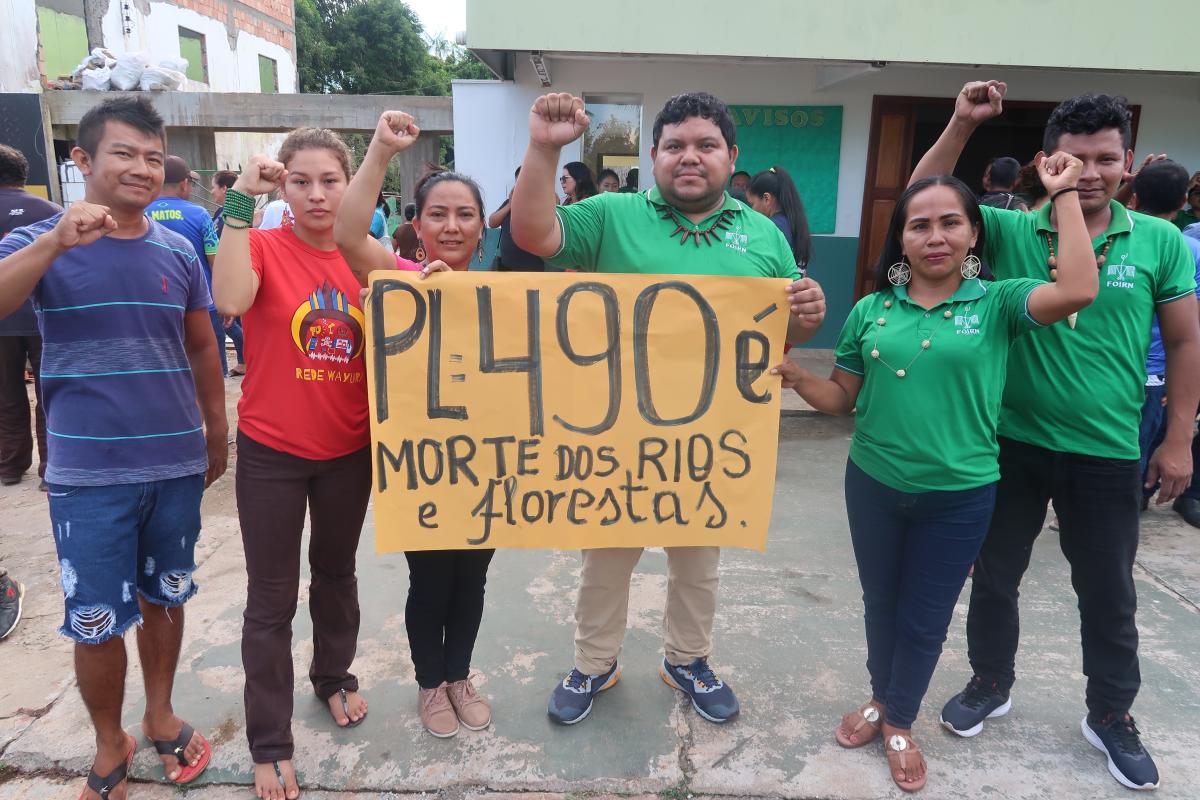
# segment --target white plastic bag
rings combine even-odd
[[[158,66],[173,71],[186,74],[190,62],[185,58],[180,57],[176,58],[167,58],[159,61]]]
[[[82,90],[101,91],[108,91],[110,88],[110,82],[112,70],[105,66],[86,69],[81,73]]]
[[[143,72],[149,65],[149,60],[146,54],[142,52],[121,54],[117,59],[116,65],[113,69],[110,80],[113,88],[122,91],[129,91],[137,88]]]
[[[139,82],[140,91],[160,91],[177,89],[186,80],[186,76],[181,72],[159,66],[157,67],[152,66],[145,69]]]

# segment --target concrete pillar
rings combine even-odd
[[[439,137],[435,136],[426,137],[422,136],[408,149],[399,154],[396,158],[400,166],[402,203],[413,202],[415,182],[424,174],[427,163],[437,164],[440,147]]]
[[[217,159],[215,139],[213,130],[209,129],[182,127],[168,127],[167,132],[167,148],[169,154],[182,156],[193,170],[202,169],[210,170],[217,168]]]

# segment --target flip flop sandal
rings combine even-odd
[[[284,790],[286,798],[286,782],[280,768],[278,761],[272,761],[272,765],[280,785]],[[302,792],[297,795],[297,800],[301,796]]]
[[[347,690],[343,688],[338,690],[338,693],[342,707],[348,721],[346,725],[339,725],[335,718],[335,724],[342,728],[351,728],[356,727],[364,721],[367,715],[365,714],[357,720],[353,720],[350,716],[348,704],[348,699]]]
[[[907,736],[898,734],[887,737],[885,744],[885,754],[888,762],[889,772],[895,784],[905,792],[916,792],[925,786],[927,778],[927,771],[918,782],[906,782],[896,778],[896,769],[907,770],[908,765],[914,762],[919,763],[924,761],[923,755],[914,740]]]
[[[855,711],[844,716],[841,724],[835,731],[835,738],[839,745],[847,749],[853,749],[861,747],[871,742],[879,735],[882,724],[882,715],[878,708],[868,703]],[[870,728],[871,733],[867,738],[854,742],[849,739],[858,733],[864,727]],[[852,726],[848,735],[843,740],[843,729],[852,723]]]
[[[210,744],[204,736],[196,733],[188,723],[184,722],[179,736],[173,740],[150,740],[158,755],[175,755],[181,768],[179,775],[172,781],[176,784],[181,785],[189,783],[199,776],[207,767],[212,755],[212,749]],[[203,746],[203,752],[195,765],[191,765],[185,757],[184,753],[193,736],[198,736]]]
[[[136,749],[136,740],[131,736],[127,736],[129,747],[129,752],[124,762],[118,766],[106,776],[100,776],[94,768],[90,770],[86,780],[86,788],[80,792],[79,800],[84,800],[88,787],[97,793],[102,800],[108,800],[110,792],[122,781],[127,780],[129,771]]]

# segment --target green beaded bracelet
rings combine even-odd
[[[252,225],[255,208],[254,198],[232,188],[227,190],[223,210],[223,216],[227,219],[231,218],[241,220]]]

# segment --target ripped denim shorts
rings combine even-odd
[[[49,509],[58,554],[65,605],[65,620],[59,632],[77,642],[94,645],[125,633],[131,625],[142,622],[137,595],[158,606],[180,607],[196,592],[194,550],[201,526],[200,505],[205,479],[204,474],[145,483],[101,486],[69,486],[49,483]]]

